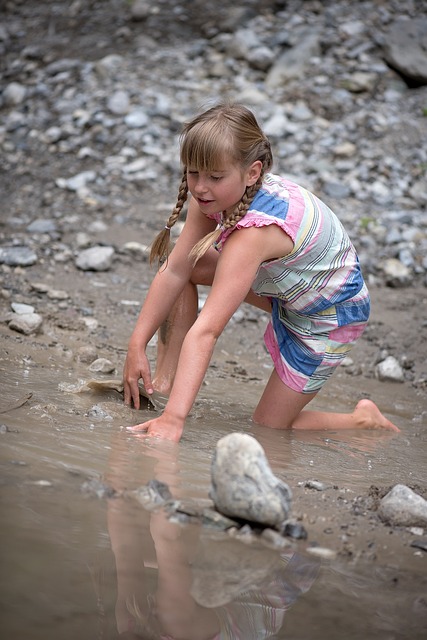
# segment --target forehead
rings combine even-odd
[[[210,171],[223,170],[224,167],[237,164],[233,148],[232,137],[216,131],[199,128],[198,130],[194,130],[188,131],[181,144],[181,161],[184,166],[191,167],[203,171]]]

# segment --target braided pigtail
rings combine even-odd
[[[267,152],[262,162],[260,174],[256,183],[246,188],[245,192],[240,202],[236,206],[232,213],[223,221],[223,228],[228,229],[234,227],[246,214],[257,192],[261,188],[264,176],[271,166],[272,158],[269,144],[266,140],[267,144]]]
[[[223,229],[221,227],[217,227],[213,232],[211,232],[205,236],[198,242],[195,244],[190,253],[189,256],[193,261],[193,267],[197,262],[215,242],[217,242]]]
[[[152,245],[150,255],[150,265],[156,260],[160,262],[167,258],[171,250],[170,231],[178,219],[185,203],[187,199],[188,192],[187,177],[187,171],[185,166],[179,190],[177,202],[163,230],[155,238]]]

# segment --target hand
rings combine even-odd
[[[127,430],[144,438],[151,437],[155,437],[168,440],[175,442],[179,442],[183,432],[184,426],[184,420],[168,415],[165,411],[162,415],[154,419],[131,427],[127,427]]]
[[[133,404],[136,409],[140,409],[140,396],[138,384],[139,379],[142,379],[146,390],[148,394],[153,394],[150,365],[144,349],[139,346],[133,346],[131,341],[129,347],[124,366],[123,372],[124,394],[124,401],[128,406]]]

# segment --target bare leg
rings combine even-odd
[[[282,382],[277,373],[273,371],[258,405],[254,413],[253,418],[256,423],[273,428],[280,429],[329,430],[358,429],[373,429],[382,428],[396,431],[400,430],[383,415],[372,401],[365,399],[358,402],[353,412],[349,414],[303,410],[304,408],[317,394],[302,394],[291,389]]]
[[[153,378],[153,383],[154,389],[160,393],[167,395],[170,393],[178,363],[181,347],[186,334],[196,319],[198,308],[198,293],[196,285],[191,282],[189,282],[178,299],[167,319],[160,328],[158,332],[157,355],[155,372]]]

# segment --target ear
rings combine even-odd
[[[251,186],[256,183],[261,173],[262,167],[262,161],[258,160],[252,163],[249,167],[246,172],[246,186]]]

